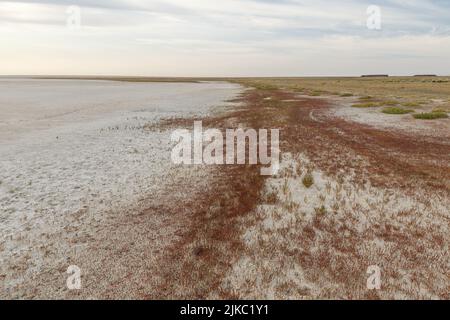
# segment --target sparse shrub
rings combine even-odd
[[[407,114],[413,112],[413,110],[406,109],[395,107],[393,107],[383,108],[382,112],[386,114]]]
[[[319,91],[317,90],[312,92],[311,91],[310,96],[321,96],[322,95],[322,91]]]
[[[344,93],[339,96],[343,97],[351,97],[354,95],[351,93]]]
[[[415,119],[431,120],[435,119],[439,119],[448,118],[448,117],[447,113],[437,112],[433,112],[429,113],[425,113],[415,114],[413,115]]]
[[[309,173],[305,175],[302,180],[303,185],[307,188],[310,188],[314,183],[314,179],[312,175],[312,174]]]
[[[324,205],[320,206],[322,207],[317,207],[314,209],[316,214],[319,215],[325,215],[327,213],[326,209]]]

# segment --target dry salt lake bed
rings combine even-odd
[[[395,103],[414,103],[413,99],[432,101],[416,107],[418,113],[438,108],[447,110],[448,82],[422,79],[372,80],[368,83],[359,79],[345,80],[301,79],[279,80],[275,79],[235,80],[243,86],[224,82],[178,83],[143,83],[89,80],[40,80],[0,78],[0,298],[11,298],[218,299],[448,299],[450,291],[449,257],[450,170],[449,117],[428,121],[415,119],[412,115],[387,115],[376,109],[354,110],[352,103],[368,97],[394,95]],[[195,118],[204,120],[204,125],[222,129],[242,125],[253,128],[280,128],[281,170],[274,176],[262,179],[257,166],[172,166],[170,136],[173,128],[192,127]],[[81,271],[81,290],[67,290],[68,266],[77,266]],[[374,267],[380,270],[381,288],[374,290],[367,287],[368,273]],[[308,93],[298,88],[320,88],[324,81],[336,94]],[[365,83],[368,91],[350,90]]]
[[[86,289],[83,296],[93,298],[107,296],[102,286],[120,285],[134,263],[141,269],[151,270],[153,261],[163,247],[175,237],[169,228],[161,227],[166,221],[163,212],[157,212],[150,218],[152,226],[143,227],[137,232],[126,225],[132,215],[144,208],[158,207],[156,202],[176,201],[166,187],[168,182],[183,181],[193,176],[203,181],[208,174],[205,170],[195,173],[188,169],[173,168],[170,158],[170,131],[145,130],[145,126],[156,124],[160,119],[204,116],[222,110],[231,104],[226,101],[235,97],[241,90],[240,86],[224,82],[180,83],[141,83],[88,80],[51,80],[2,78],[0,82],[0,282],[0,298],[28,298],[65,297],[69,294],[66,287],[67,269],[69,265],[78,265],[86,276],[83,285]],[[115,297],[132,297],[137,295],[142,274],[135,269],[135,280],[127,278],[133,291],[127,292],[127,288],[115,289]],[[151,232],[155,242],[150,251],[140,250],[141,237],[148,237]],[[187,187],[178,197],[190,195]]]

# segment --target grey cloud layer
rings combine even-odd
[[[149,1],[115,0],[82,0],[78,1],[64,0],[59,1],[49,0],[31,0],[27,1],[9,1],[15,3],[26,3],[39,4],[43,6],[67,6],[75,4],[86,9],[86,23],[96,26],[100,25],[97,19],[102,14],[101,22],[107,26],[121,23],[117,19],[118,15],[130,24],[147,22],[150,27],[152,22],[145,19],[155,15],[161,15],[181,19],[188,22],[192,25],[203,25],[207,27],[226,27],[232,30],[235,25],[240,27],[259,28],[253,33],[270,32],[277,36],[314,36],[338,34],[361,35],[366,36],[368,31],[364,29],[365,17],[365,10],[370,3],[352,0],[331,2],[322,0],[316,1],[307,0],[303,1],[290,0],[272,1],[267,0],[187,1],[183,0]],[[450,3],[446,1],[416,0],[382,0],[376,2],[383,10],[383,28],[389,35],[428,33],[438,30],[446,30],[450,25]],[[18,19],[2,14],[2,21],[35,22],[54,24],[58,19],[50,16],[34,17],[27,21]],[[122,11],[119,15],[112,11]]]
[[[348,0],[340,1],[318,0],[227,0],[223,1],[203,0],[156,0],[150,1],[128,0],[31,0],[0,2],[0,35],[7,34],[12,53],[15,45],[22,48],[27,46],[44,47],[56,55],[62,52],[81,65],[91,59],[89,66],[106,50],[120,52],[130,60],[138,56],[152,64],[148,72],[161,74],[164,69],[187,57],[193,70],[200,69],[204,72],[213,73],[212,62],[221,64],[216,70],[231,70],[233,74],[249,70],[241,68],[244,64],[255,66],[249,71],[268,74],[268,61],[273,64],[273,70],[286,70],[296,72],[303,70],[329,70],[335,73],[352,73],[372,70],[367,61],[380,66],[377,70],[393,66],[399,70],[408,70],[406,66],[397,67],[404,59],[412,63],[414,58],[423,65],[420,70],[433,72],[436,64],[450,54],[450,2],[438,0],[376,0],[364,1]],[[74,3],[82,8],[82,30],[76,34],[65,29],[66,8]],[[382,8],[382,31],[368,30],[366,26],[366,8],[373,2]],[[333,59],[347,61],[348,65],[339,68],[331,64]],[[93,52],[92,58],[83,55],[87,48]]]

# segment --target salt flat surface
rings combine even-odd
[[[105,210],[118,209],[125,207],[163,186],[172,165],[170,159],[170,132],[152,132],[142,129],[144,125],[155,122],[164,117],[187,117],[207,114],[227,105],[225,101],[235,97],[241,89],[238,85],[217,82],[213,83],[135,83],[103,81],[0,79],[0,232],[4,238],[25,231],[40,233],[50,232],[64,224],[64,216],[81,211],[94,215]],[[26,248],[15,242],[2,242],[0,246],[0,262],[15,252]]]
[[[216,107],[226,105],[223,101],[234,97],[240,90],[239,86],[226,83],[134,83],[103,81],[44,80],[10,80],[0,79],[0,152],[1,156],[0,187],[0,231],[5,232],[14,232],[15,225],[10,222],[31,218],[38,212],[44,211],[50,214],[63,214],[87,205],[98,210],[105,206],[109,207],[117,202],[132,201],[131,195],[149,191],[153,186],[153,181],[164,174],[170,167],[170,133],[147,132],[141,128],[146,124],[155,122],[161,118],[175,116],[180,117],[207,114]]]
[[[220,105],[222,101],[231,98],[240,89],[236,84],[220,83],[140,83],[105,81],[71,80],[43,80],[9,79],[0,79],[0,143],[22,136],[31,131],[35,137],[38,129],[50,129],[60,126],[67,126],[79,122],[85,123],[100,119],[108,123],[111,117],[136,116],[145,116],[147,120],[156,120],[161,117],[173,115],[177,116],[210,112],[212,107]]]

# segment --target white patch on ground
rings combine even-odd
[[[2,238],[0,245],[0,280],[2,284],[2,292],[9,292],[9,296],[19,294],[12,289],[35,276],[47,267],[49,251],[60,259],[71,250],[71,242],[78,239],[61,239],[59,244],[51,245],[53,235],[70,226],[76,237],[86,233],[89,228],[87,221],[107,224],[111,212],[119,214],[136,207],[143,200],[151,204],[151,198],[163,190],[165,185],[183,177],[187,180],[195,171],[189,167],[182,170],[172,165],[170,157],[171,149],[170,132],[155,132],[144,129],[145,125],[155,123],[163,117],[177,117],[205,116],[228,105],[225,101],[235,97],[242,89],[237,85],[222,83],[134,83],[103,81],[45,80],[2,80],[0,82],[0,231]],[[190,190],[183,190],[188,197]]]
[[[347,279],[356,287],[350,291],[353,297],[365,297],[365,269],[375,260],[382,265],[388,263],[397,264],[400,268],[395,272],[407,274],[431,273],[429,286],[418,289],[414,282],[404,280],[400,288],[395,279],[385,279],[384,285],[386,290],[380,293],[386,298],[423,297],[437,298],[432,292],[441,288],[446,282],[445,270],[448,263],[447,252],[431,244],[434,238],[419,241],[421,247],[428,246],[425,252],[434,258],[432,271],[419,266],[405,271],[408,259],[399,254],[393,243],[368,235],[374,226],[388,226],[386,230],[402,230],[407,226],[413,230],[433,229],[433,234],[441,236],[448,234],[448,221],[450,213],[450,199],[434,194],[425,194],[419,190],[409,193],[394,189],[383,189],[369,185],[359,186],[352,183],[352,172],[342,172],[338,179],[326,176],[320,171],[302,154],[295,156],[284,154],[279,175],[267,180],[264,193],[267,200],[275,193],[277,197],[276,203],[260,204],[252,218],[243,218],[242,224],[243,238],[246,248],[223,282],[222,287],[227,290],[233,290],[240,298],[257,299],[295,299],[321,297],[348,297],[349,293],[344,290],[340,283],[333,282],[333,277],[351,277],[354,272],[355,280]],[[313,283],[306,278],[300,262],[304,254],[315,259],[324,254],[330,260],[337,259],[334,265],[323,265],[324,270],[316,269],[307,271],[316,273],[317,280]],[[330,241],[339,247],[330,236],[345,239],[345,247],[355,251],[347,257],[329,245]],[[298,239],[303,239],[305,227],[310,229],[314,236],[311,240],[315,244],[311,247],[304,247]],[[331,276],[327,273],[342,264],[346,265],[348,275],[336,274]],[[302,184],[303,178],[308,172],[314,176],[314,183],[309,189]],[[336,234],[332,229],[346,226],[342,234]],[[346,244],[356,235],[354,246]],[[403,250],[410,250],[407,244],[403,244]],[[443,244],[448,248],[448,237]],[[356,261],[354,255],[360,256]]]

